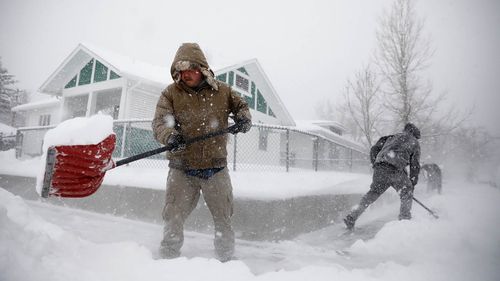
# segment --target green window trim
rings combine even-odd
[[[92,70],[94,62],[94,59],[91,59],[80,71],[78,84],[79,86],[82,85],[90,84],[92,79]]]
[[[229,72],[228,83],[231,87],[232,86],[234,85],[234,72],[232,71]]]
[[[276,118],[276,116],[270,107],[268,109],[268,114],[273,117]]]
[[[77,79],[77,75],[75,75],[65,86],[64,88],[66,89],[68,88],[72,88],[76,86]]]
[[[251,96],[244,96],[245,100],[247,103],[250,109],[255,109],[255,93],[256,87],[254,82],[252,80],[251,85],[251,92],[250,90]]]
[[[267,114],[267,103],[265,99],[259,90],[257,88],[257,111]]]
[[[227,81],[227,73],[222,73],[224,74],[217,75],[216,79],[220,81],[225,82]]]
[[[243,67],[239,68],[237,70],[249,76],[249,75],[245,68]]]
[[[100,61],[96,60],[95,70],[94,75],[94,83],[97,82],[105,81],[107,80],[108,68],[103,64]]]
[[[115,72],[111,70],[110,76],[110,80],[115,79],[121,78],[121,76],[116,73]]]

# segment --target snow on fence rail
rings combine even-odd
[[[280,171],[321,170],[352,171],[361,172],[369,170],[368,154],[355,144],[339,137],[333,140],[320,135],[290,127],[260,124],[253,124],[252,128],[247,134],[228,135],[228,145],[227,145],[229,168],[234,171],[241,170],[258,170],[262,169]],[[151,119],[129,119],[127,120],[115,120],[113,129],[117,137],[116,146],[113,156],[116,160],[157,148],[161,146],[154,138],[151,128]],[[45,133],[55,126],[19,127],[16,137],[16,157],[21,158],[38,156],[42,154],[42,144]],[[129,164],[132,165],[151,168],[163,168],[167,166],[164,153],[140,161]]]

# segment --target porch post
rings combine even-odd
[[[127,91],[128,86],[127,85],[128,80],[124,78],[120,78],[123,79],[122,88],[120,99],[120,105],[118,117],[119,121],[121,119],[125,119],[126,113],[126,107]]]

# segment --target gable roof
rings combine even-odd
[[[330,124],[339,124],[338,122],[332,121],[307,120],[298,120],[296,128],[301,131],[313,133],[319,135],[335,142],[345,147],[355,150],[359,152],[366,153],[366,148],[361,144],[353,140],[346,136],[342,136],[335,133],[328,129],[323,126],[325,123]]]
[[[12,108],[12,111],[16,112],[23,111],[28,111],[34,109],[56,107],[60,106],[61,100],[56,97],[52,97],[50,98],[41,100],[33,102],[23,104],[16,106]]]
[[[67,82],[71,80],[80,70],[83,67],[93,58],[94,58],[107,65],[113,71],[121,76],[125,76],[134,79],[145,80],[152,84],[163,87],[171,82],[170,68],[157,66],[153,65],[97,47],[91,45],[87,43],[83,44],[81,42],[42,85],[39,89],[40,92],[57,95],[61,95],[63,89]]]
[[[156,87],[163,88],[173,81],[170,74],[170,67],[166,67],[156,66],[94,46],[87,43],[80,43],[52,74],[48,78],[39,89],[40,92],[55,95],[61,95],[66,84],[93,58],[104,64],[120,76],[134,80],[138,80]],[[274,114],[281,123],[286,126],[294,126],[295,122],[287,110],[258,61],[256,59],[252,59],[215,71],[216,75],[243,67],[247,70],[248,74],[262,92],[268,105],[272,108]]]
[[[243,62],[220,69],[215,71],[216,76],[217,75],[231,71],[235,71],[243,67],[248,73],[248,75],[256,84],[257,88],[261,90],[265,94],[265,98],[268,105],[272,108],[273,112],[278,119],[281,120],[281,125],[288,126],[295,126],[295,122],[293,118],[287,110],[266,74],[265,73],[257,59],[252,59]]]

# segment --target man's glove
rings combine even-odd
[[[167,146],[170,146],[171,148],[170,152],[177,152],[182,151],[186,149],[186,143],[183,137],[178,133],[174,133],[168,138],[167,142]]]
[[[410,179],[413,186],[414,187],[417,185],[418,181],[418,176],[412,176]]]
[[[251,129],[252,125],[251,121],[248,119],[245,118],[241,119],[235,120],[235,125],[231,126],[229,132],[233,134],[241,133],[245,133],[249,131]]]

